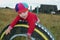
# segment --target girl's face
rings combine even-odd
[[[23,12],[19,14],[20,17],[26,19],[28,15],[28,11],[24,12]]]

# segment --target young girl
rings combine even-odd
[[[33,32],[35,28],[35,23],[40,21],[36,15],[36,14],[28,11],[28,5],[25,3],[17,3],[15,7],[15,9],[18,14],[16,17],[9,26],[6,30],[5,32],[6,36],[9,32],[10,34],[11,29],[13,29],[14,25],[20,20],[26,20],[28,23],[29,27],[27,32],[28,38],[30,38],[32,33],[33,33]]]

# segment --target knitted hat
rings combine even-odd
[[[24,12],[28,10],[28,4],[26,3],[17,3],[15,7],[16,12]]]

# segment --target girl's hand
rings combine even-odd
[[[5,33],[7,36],[10,32],[12,28],[10,25],[5,31]]]
[[[5,34],[8,35],[10,33],[10,29],[9,28],[5,30]]]

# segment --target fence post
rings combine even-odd
[[[32,6],[30,6],[30,12],[32,12]]]
[[[39,13],[39,9],[37,5],[37,15]]]

